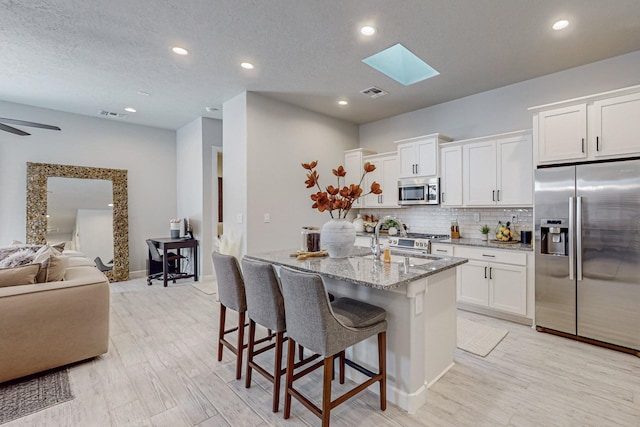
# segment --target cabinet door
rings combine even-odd
[[[441,206],[462,206],[463,202],[463,193],[462,150],[462,146],[455,146],[440,149],[441,157],[441,166],[442,170],[441,179]]]
[[[503,311],[520,315],[526,315],[527,289],[526,267],[504,264],[490,263],[489,268],[489,307]]]
[[[640,93],[594,102],[594,121],[595,145],[596,149],[594,157],[629,155],[640,153]]]
[[[362,153],[358,152],[349,152],[345,154],[345,160],[344,167],[346,171],[346,174],[344,182],[345,185],[355,184],[359,183],[363,172],[364,172],[363,168]],[[351,205],[355,208],[359,208],[363,206],[362,199],[358,199]]]
[[[580,104],[578,105],[540,112],[538,116],[538,159],[539,163],[555,163],[560,161],[584,159],[587,155],[587,123],[586,104]]]
[[[381,166],[382,168],[382,180],[381,185],[383,192],[380,196],[380,207],[398,207],[398,161],[396,156],[387,158],[383,158]]]
[[[479,205],[496,205],[496,162],[495,141],[489,141],[487,142],[475,143],[464,145],[463,154],[463,186],[464,204],[468,206]]]
[[[520,206],[533,204],[533,177],[532,146],[530,137],[517,137],[498,140],[496,141],[497,185],[496,200],[499,205],[503,205]]]
[[[437,176],[438,172],[438,163],[437,152],[438,146],[436,137],[425,140],[416,142],[415,149],[417,158],[416,175],[421,176]]]
[[[457,297],[458,301],[488,307],[489,300],[488,277],[488,263],[474,260],[469,260],[468,262],[458,267],[457,274]]]
[[[398,155],[399,167],[398,176],[401,178],[407,178],[416,176],[416,169],[417,163],[415,145],[412,141],[408,143],[398,144]]]
[[[382,186],[382,163],[380,159],[368,160],[371,164],[376,166],[376,169],[372,172],[368,173],[365,178],[365,186],[363,189],[363,193],[368,193],[370,189],[372,181],[379,182]],[[378,196],[380,195],[370,194],[360,199],[363,199],[363,207],[380,207],[381,197]]]

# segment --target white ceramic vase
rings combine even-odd
[[[322,247],[326,249],[330,258],[344,258],[348,256],[355,242],[356,234],[354,225],[349,221],[345,219],[337,219],[333,218],[322,226],[320,239]]]

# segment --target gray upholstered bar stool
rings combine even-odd
[[[282,266],[280,273],[288,337],[288,350],[284,417],[289,419],[292,395],[313,413],[321,418],[323,427],[329,425],[331,409],[347,400],[376,382],[380,382],[380,410],[386,410],[386,310],[376,306],[348,298],[339,298],[331,305],[321,275],[300,272]],[[333,373],[333,360],[347,348],[376,334],[378,341],[378,351],[379,373],[374,373],[350,360],[345,361],[349,365],[370,378],[335,399],[331,401],[331,381]],[[292,386],[294,381],[311,372],[313,367],[294,374],[292,351],[297,343],[322,356],[324,360],[322,407],[318,407]]]
[[[220,308],[218,345],[218,361],[222,361],[223,347],[227,347],[232,353],[236,355],[236,379],[241,379],[243,352],[247,346],[244,342],[245,318],[247,307],[245,288],[242,273],[240,267],[236,258],[229,255],[224,255],[217,252],[212,252],[212,259],[217,279]],[[225,331],[226,313],[227,308],[231,309],[239,313],[238,327],[231,328]],[[237,343],[235,346],[225,339],[226,335],[238,330],[237,337]],[[268,336],[256,342],[258,343],[274,338],[270,330]]]
[[[279,408],[279,401],[281,377],[286,372],[282,365],[284,342],[287,338],[284,335],[286,331],[285,312],[284,302],[279,283],[274,267],[268,263],[251,260],[244,258],[241,262],[243,272],[247,304],[247,312],[249,319],[249,328],[247,364],[245,381],[245,385],[248,389],[251,384],[252,372],[253,368],[273,383],[273,412],[277,412]],[[256,324],[263,326],[275,333],[275,342],[257,349],[255,340]],[[275,347],[275,354],[272,374],[258,364],[253,358],[258,355]],[[305,359],[301,357],[295,368],[301,366],[312,360],[316,359],[318,354]]]

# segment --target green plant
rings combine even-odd
[[[490,227],[486,224],[482,226],[480,230],[482,234],[488,234],[490,231]]]

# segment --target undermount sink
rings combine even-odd
[[[399,255],[391,254],[391,264],[404,264],[406,259],[408,259],[409,266],[417,266],[427,264],[439,258],[431,257],[427,258],[419,257],[415,257]],[[373,255],[365,255],[361,257],[363,258],[373,260],[374,260]],[[383,262],[384,256],[381,256],[381,262]]]

